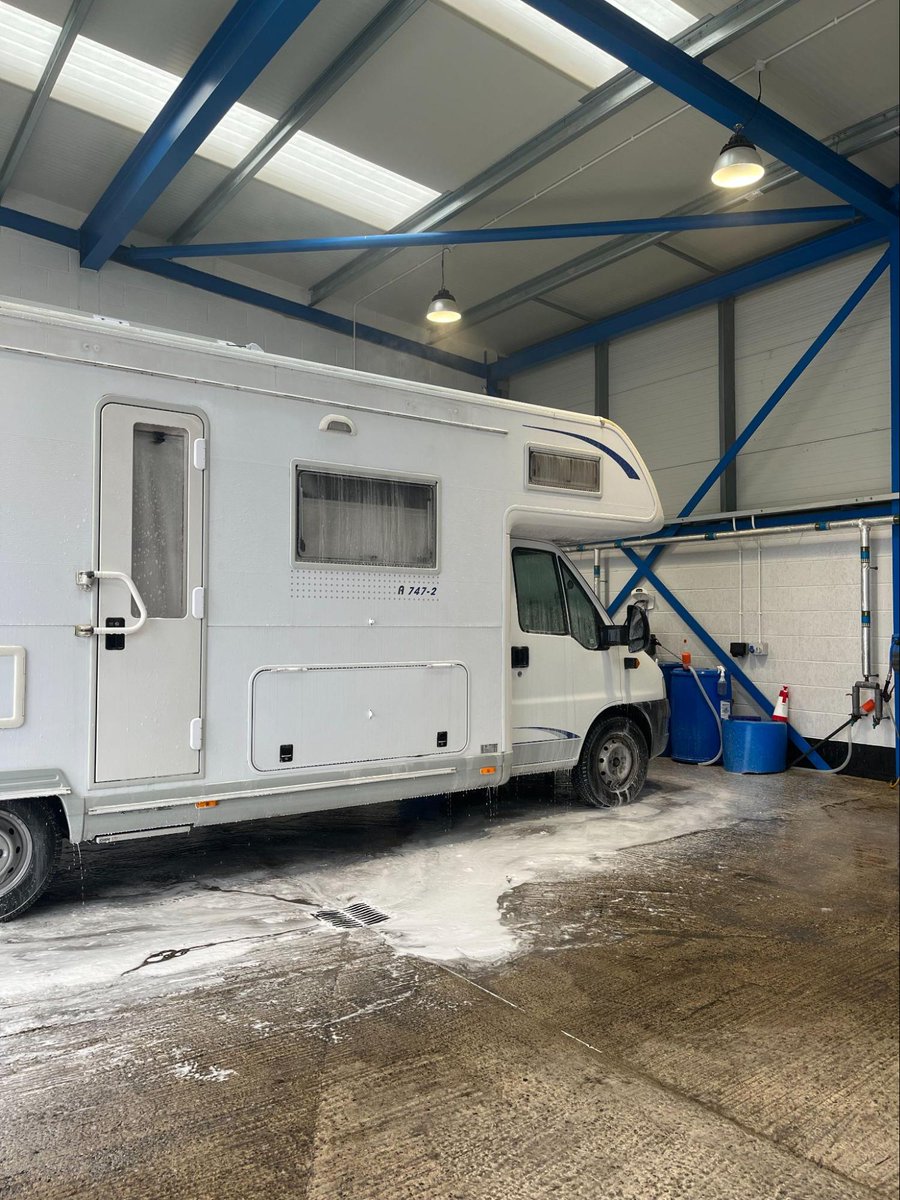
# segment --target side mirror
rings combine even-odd
[[[632,654],[643,652],[647,649],[650,643],[650,626],[645,610],[641,605],[633,604],[628,607],[624,628],[626,634],[628,651]]]

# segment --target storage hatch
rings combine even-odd
[[[262,669],[254,676],[251,689],[251,763],[259,771],[292,771],[308,768],[462,753],[468,741],[468,674],[464,665],[454,662],[373,665],[311,666],[282,666]]]

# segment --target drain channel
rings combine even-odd
[[[323,909],[312,914],[315,919],[332,925],[338,928],[351,929],[374,925],[389,920],[389,916],[365,903],[355,903],[350,905],[345,909]]]

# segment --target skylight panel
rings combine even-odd
[[[59,34],[58,26],[24,12],[0,0],[0,77],[13,84],[31,90],[36,88]]]
[[[439,193],[425,186],[306,133],[299,132],[259,171],[258,177],[274,186],[380,229],[389,229],[437,197]],[[180,83],[180,77],[80,35],[75,41],[53,89],[51,98],[143,134]],[[26,13],[0,0],[0,78],[29,89],[35,89],[61,29],[56,25]],[[237,102],[198,148],[197,154],[228,168],[235,167],[274,125],[275,119]]]
[[[260,171],[258,177],[290,191],[298,191],[298,181],[303,181],[303,195],[315,202],[382,229],[389,229],[436,198],[439,193],[300,130]]]
[[[597,87],[623,70],[622,63],[521,0],[441,0],[445,5],[588,88]],[[669,41],[695,22],[695,18],[673,0],[610,0],[615,6]]]

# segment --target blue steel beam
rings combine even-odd
[[[396,227],[397,232],[421,231],[433,229],[505,186],[654,90],[655,84],[634,71],[624,71],[598,89],[582,98],[575,107],[455,189],[442,195]],[[675,39],[675,44],[692,56],[702,58],[720,51],[775,17],[787,12],[798,0],[738,0],[725,10],[702,20]],[[364,275],[397,252],[391,249],[369,251],[333,271],[312,288],[311,303],[319,304]]]
[[[656,247],[672,253],[674,248],[666,244],[667,233],[622,237],[596,246],[514,285],[466,309],[463,315],[467,328],[501,315],[529,301],[539,301],[548,294],[618,263],[646,248]],[[757,196],[768,196],[775,190],[797,180],[800,176],[796,170],[776,161],[766,165],[766,175],[751,192],[738,189],[737,196],[727,189],[716,188],[663,215],[676,216],[731,210]],[[823,141],[834,151],[844,157],[852,157],[897,136],[900,119],[900,106],[896,106],[831,134]],[[711,269],[704,263],[694,263],[707,272]]]
[[[798,360],[692,495],[677,515],[682,518],[690,515],[710,489],[733,461],[800,376],[825,346],[889,266],[889,252],[885,252]],[[639,580],[640,574],[635,572],[610,605],[610,611],[614,613]],[[640,563],[649,570],[667,547],[657,544]]]
[[[93,0],[73,0],[40,78],[0,169],[0,200],[9,186],[19,163],[26,150],[55,84],[92,5]]]
[[[505,379],[518,372],[569,354],[576,350],[640,329],[671,317],[712,303],[887,241],[888,235],[884,227],[872,221],[864,221],[826,234],[644,303],[517,352],[499,361],[490,368],[492,380]]]
[[[188,242],[198,234],[278,152],[368,60],[422,5],[426,0],[391,0],[364,29],[312,83],[243,159],[178,227],[169,240],[174,243]]]
[[[415,247],[588,238],[647,232],[668,232],[851,220],[858,215],[851,205],[826,205],[783,209],[615,220],[519,227],[506,227],[434,232],[375,234],[201,244],[173,244],[130,248],[131,262],[166,259],[312,252],[367,249],[375,247]]]
[[[534,8],[606,52],[725,127],[744,126],[755,143],[873,219],[893,225],[898,211],[890,189],[764,104],[605,0],[528,0]]]
[[[213,129],[314,8],[319,0],[238,0],[92,210],[81,227],[81,260],[84,267],[99,269],[132,230]]]
[[[355,336],[364,341],[407,354],[483,379],[486,371],[484,364],[359,322],[355,324],[350,320],[333,314],[176,263],[130,264],[125,247],[119,247],[110,257],[125,265],[221,296],[275,312],[347,336]],[[80,231],[0,205],[0,228],[6,227],[72,249],[78,249]]]
[[[772,703],[743,670],[696,619],[678,598],[653,571],[648,569],[646,575],[649,581],[682,621],[720,663],[727,668],[744,690],[765,714],[771,713]],[[788,738],[803,753],[809,752],[811,746],[792,725],[788,724]],[[827,769],[827,765],[818,753],[809,753],[809,763],[821,770]],[[643,561],[628,547],[622,547],[623,551],[635,564]]]
[[[115,251],[112,257],[125,265],[209,292],[304,321],[346,336],[382,346],[392,350],[428,360],[454,370],[485,380],[486,370],[485,364],[358,322],[334,314],[217,276],[177,263],[163,261],[131,264],[126,252]]]
[[[894,492],[900,491],[900,232],[894,230],[890,247],[890,396],[891,458],[891,487]],[[892,644],[900,648],[900,527],[896,519],[900,519],[900,502],[894,500],[893,509],[895,518],[891,539],[892,595]],[[898,707],[898,686],[900,682],[900,670],[894,673],[894,688],[892,705],[895,719],[895,778],[900,780],[900,734],[897,729]]]

